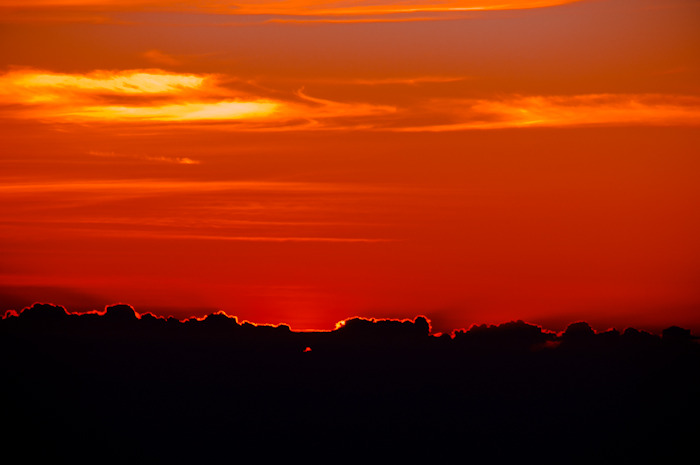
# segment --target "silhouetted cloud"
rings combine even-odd
[[[4,452],[13,452],[29,438],[32,448],[21,450],[27,460],[63,459],[75,462],[113,462],[185,463],[235,460],[252,451],[265,451],[265,458],[288,459],[300,444],[333,454],[345,443],[344,457],[359,460],[368,457],[406,461],[435,459],[436,451],[465,451],[474,462],[539,460],[545,453],[591,461],[678,460],[693,449],[699,426],[687,420],[700,414],[700,346],[687,329],[669,326],[661,337],[633,329],[596,332],[585,322],[574,322],[560,335],[523,321],[483,325],[439,336],[431,335],[429,319],[419,316],[412,320],[349,318],[332,331],[295,332],[285,325],[254,325],[221,312],[182,321],[139,312],[128,304],[113,304],[101,312],[71,313],[59,305],[37,303],[0,321],[0,349],[5,356],[0,394],[5,401],[2,419],[9,428]]]
[[[576,322],[569,324],[563,334],[563,339],[566,341],[588,341],[593,339],[595,335],[595,332],[588,323],[580,321],[582,322]]]
[[[689,343],[694,339],[691,335],[691,331],[677,326],[671,326],[671,327],[664,329],[662,333],[662,337],[664,342],[668,342],[680,344]]]
[[[50,304],[36,303],[30,307],[23,309],[18,316],[24,321],[41,323],[58,323],[66,320],[69,315],[64,307],[58,305]]]
[[[116,328],[130,328],[148,333],[149,328],[178,328],[219,337],[236,337],[245,334],[246,340],[273,342],[276,335],[285,339],[292,333],[302,343],[313,339],[314,343],[332,341],[361,345],[375,345],[410,344],[429,340],[458,347],[525,352],[545,348],[555,348],[562,342],[569,347],[613,347],[621,342],[631,345],[645,345],[662,340],[659,336],[632,328],[626,328],[622,334],[614,328],[597,334],[588,323],[581,321],[572,323],[559,335],[540,326],[519,320],[495,325],[473,325],[467,330],[456,330],[451,334],[431,334],[430,320],[423,316],[418,316],[412,320],[362,318],[355,317],[340,321],[333,331],[315,331],[294,332],[287,324],[271,325],[261,325],[246,321],[239,322],[238,318],[221,311],[209,314],[204,317],[193,317],[181,320],[171,317],[161,317],[149,312],[141,314],[130,305],[122,303],[106,306],[104,311],[81,312],[71,313],[58,304],[36,303],[19,311],[7,311],[2,320],[15,319],[28,327],[66,329],[71,331],[77,328],[85,329],[91,323],[99,324],[93,329]],[[663,341],[675,343],[691,343],[697,340],[688,329],[672,326],[663,330]]]
[[[134,309],[134,308],[127,304],[114,304],[116,305],[107,306],[105,310],[105,319],[110,322],[114,324],[126,324],[135,322],[138,318]]]
[[[544,346],[548,342],[554,341],[557,337],[554,333],[545,331],[539,326],[519,320],[512,322],[504,323],[500,325],[475,325],[470,327],[468,331],[461,330],[454,333],[454,338],[457,343],[473,347],[477,347],[500,350],[529,350]]]

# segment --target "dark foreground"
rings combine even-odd
[[[413,322],[349,320],[345,326],[330,333],[294,333],[286,327],[255,327],[221,315],[185,322],[136,316],[128,306],[116,306],[101,315],[67,315],[61,307],[37,305],[1,322],[3,457],[12,457],[18,451],[24,463],[234,463],[265,463],[275,460],[334,463],[352,459],[372,463],[380,461],[484,463],[523,462],[594,463],[695,463],[700,442],[700,344],[686,331],[672,326],[661,337],[634,330],[594,334],[585,323],[574,324],[560,337],[519,321],[457,333],[454,338],[430,336],[428,323],[420,317]]]

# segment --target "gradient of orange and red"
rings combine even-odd
[[[329,329],[349,315],[401,318],[427,314],[435,331],[522,318],[555,330],[582,318],[598,329],[633,326],[656,331],[673,323],[700,331],[700,4],[695,0],[492,0],[320,1],[0,0],[0,301],[3,310],[48,300],[82,312],[121,300],[141,311],[181,317],[223,311],[257,323],[289,323],[293,329]]]

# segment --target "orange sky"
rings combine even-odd
[[[3,310],[48,300],[75,310],[89,310],[122,300],[139,310],[181,317],[220,310],[258,323],[288,323],[295,329],[329,329],[346,316],[397,317],[429,316],[436,331],[521,318],[557,330],[574,320],[585,319],[598,329],[632,326],[653,330],[676,324],[700,330],[700,41],[700,3],[694,0],[466,1],[195,1],[0,0],[0,303]]]

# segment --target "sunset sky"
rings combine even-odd
[[[521,319],[556,330],[583,319],[597,329],[634,327],[656,331],[673,324],[700,330],[700,0],[480,0],[332,1],[0,0],[0,312],[44,301],[82,312],[125,301],[140,311],[181,318],[221,311],[257,323],[287,323],[294,329],[328,329],[349,316],[407,318],[426,314],[436,331]]]

